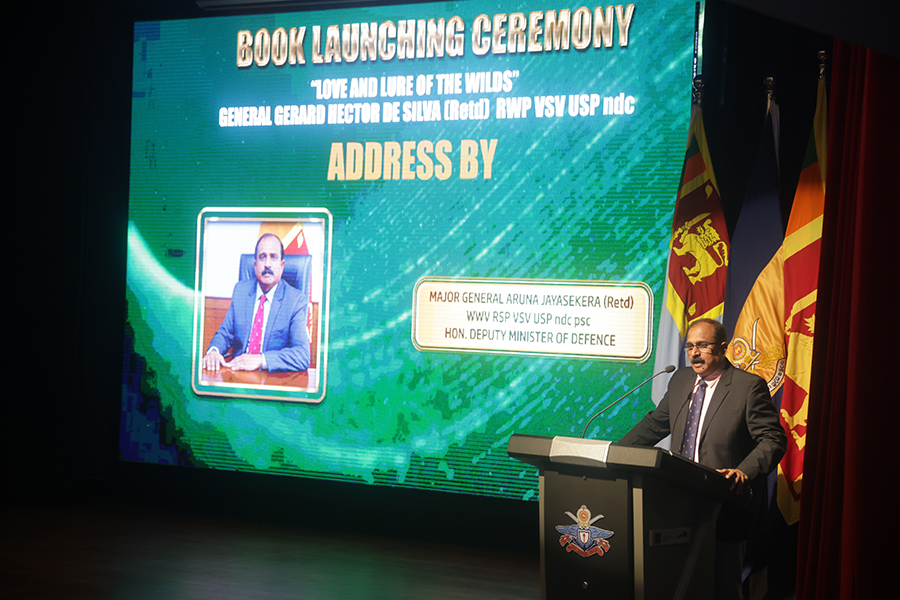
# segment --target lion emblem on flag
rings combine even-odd
[[[717,269],[728,264],[728,247],[712,224],[712,219],[708,218],[711,213],[703,213],[685,223],[674,232],[672,238],[672,250],[679,256],[691,255],[696,263],[690,267],[682,267],[691,284],[694,285],[713,274]],[[676,239],[681,246],[675,245]]]

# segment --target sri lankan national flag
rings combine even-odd
[[[779,507],[786,521],[791,524],[799,520],[811,370],[820,251],[824,205],[824,175],[827,123],[827,105],[824,80],[819,79],[817,107],[804,165],[796,192],[783,246],[785,292],[784,296],[785,340],[787,351],[786,376],[780,413],[782,424],[789,435],[787,453],[779,465],[777,498]]]
[[[708,147],[700,107],[694,106],[679,189],[677,196],[670,242],[666,286],[657,342],[656,370],[660,371],[668,364],[684,364],[682,345],[690,323],[699,318],[721,318],[730,246],[729,239]],[[654,382],[653,397],[657,403],[662,397],[667,381],[658,377]]]

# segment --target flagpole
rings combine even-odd
[[[776,141],[775,146],[775,159],[780,173],[780,148],[779,144],[780,136],[780,114],[775,95],[775,78],[770,76],[764,79],[764,84],[766,89],[767,105],[767,109],[766,113],[772,117],[773,135]]]

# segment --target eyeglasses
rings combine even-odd
[[[687,343],[684,346],[684,351],[689,353],[695,348],[701,352],[707,350],[712,351],[713,347],[717,346],[716,342],[710,342],[702,341],[695,344]]]

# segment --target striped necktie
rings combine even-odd
[[[695,453],[699,430],[700,419],[707,385],[705,381],[701,381],[694,391],[690,407],[681,448],[681,455],[693,460]]]

